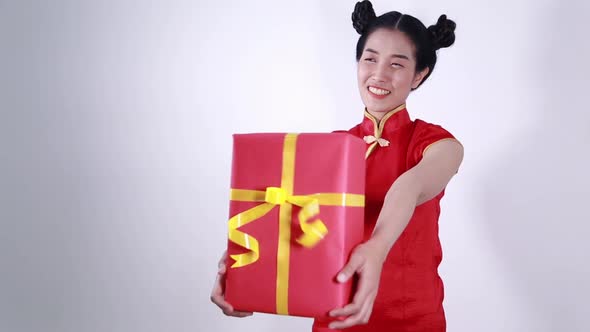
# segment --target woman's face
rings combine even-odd
[[[401,31],[387,29],[378,29],[369,35],[359,62],[357,70],[358,84],[361,98],[368,111],[379,120],[387,112],[392,110],[405,102],[412,88],[416,88],[428,71],[428,68],[419,73],[415,72],[416,63],[414,46],[410,39]]]

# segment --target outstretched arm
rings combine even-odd
[[[340,283],[348,280],[355,274],[359,274],[359,284],[352,303],[342,308],[333,310],[330,314],[334,317],[347,317],[342,321],[331,322],[330,327],[337,329],[367,323],[371,315],[374,300],[377,294],[382,267],[384,261],[391,248],[406,227],[414,212],[415,207],[434,198],[442,191],[457,172],[463,159],[463,147],[457,140],[443,140],[433,144],[424,153],[422,160],[415,166],[400,176],[389,189],[372,235],[368,241],[358,246],[354,251],[348,263],[341,271],[338,276]]]

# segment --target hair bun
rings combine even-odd
[[[428,28],[433,44],[435,51],[441,48],[445,48],[450,46],[454,43],[455,39],[455,32],[456,24],[454,21],[447,19],[446,15],[442,14],[439,18],[436,24],[429,27]]]
[[[364,0],[356,3],[354,10],[352,14],[352,20],[354,29],[360,34],[364,34],[372,21],[376,18],[376,14],[370,1],[368,0]]]

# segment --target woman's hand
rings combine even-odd
[[[355,275],[358,275],[358,285],[352,303],[340,308],[331,311],[329,316],[336,317],[341,317],[345,320],[331,322],[329,327],[333,329],[341,329],[357,325],[368,323],[373,308],[373,304],[378,291],[383,262],[387,254],[381,245],[375,241],[370,240],[355,248],[348,263],[337,276],[338,282],[345,282]]]
[[[227,255],[227,252],[224,252],[218,264],[218,271],[214,285],[211,295],[211,301],[217,305],[221,309],[225,315],[235,317],[245,317],[250,316],[254,313],[250,312],[235,311],[229,303],[225,301],[224,295],[225,291],[225,279],[226,267],[225,263]]]

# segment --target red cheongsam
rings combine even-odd
[[[417,207],[407,226],[393,246],[384,262],[378,294],[375,301],[369,324],[356,326],[343,330],[353,332],[446,332],[446,322],[443,307],[443,283],[437,271],[443,255],[438,234],[438,221],[440,213],[440,201],[444,194],[444,189],[439,195]],[[397,178],[405,172],[419,163],[426,149],[433,143],[454,137],[442,127],[419,120],[411,120],[405,106],[402,105],[384,116],[379,124],[373,116],[366,112],[363,121],[348,132],[365,140],[367,144],[365,239],[370,237],[383,204],[386,193]],[[327,328],[327,323],[315,320],[313,328],[314,332],[334,331]]]

